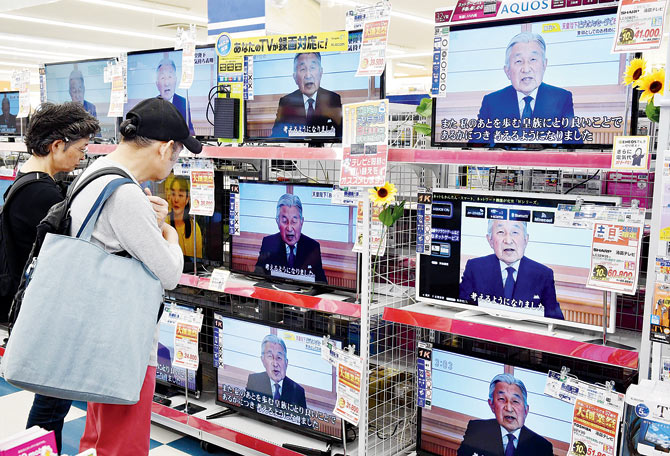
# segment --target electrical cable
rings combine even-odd
[[[601,170],[597,170],[592,176],[580,182],[573,186],[563,193],[564,194],[566,194],[570,192],[574,189],[584,184],[585,184],[599,175],[600,171]]]

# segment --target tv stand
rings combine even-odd
[[[285,283],[262,281],[261,282],[255,283],[254,286],[264,288],[307,295],[310,296],[315,296],[323,293],[323,290],[317,285],[308,284],[302,285]]]
[[[323,451],[316,449],[297,445],[285,443],[281,447],[297,452],[306,456],[331,456],[330,446],[327,451]]]

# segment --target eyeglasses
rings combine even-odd
[[[82,148],[77,148],[77,149],[81,154],[86,155],[88,152],[88,144],[87,144]],[[67,144],[75,140],[65,137],[63,141]],[[81,139],[85,139],[83,138],[78,138]]]

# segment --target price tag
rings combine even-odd
[[[175,355],[172,361],[173,367],[181,367],[192,370],[197,370],[199,363],[198,341],[199,327],[193,324],[178,321],[176,327],[174,344],[175,350]]]
[[[618,10],[616,25],[617,29],[613,45],[613,52],[624,53],[660,48],[663,32],[663,21],[667,4],[667,0],[621,0]]]
[[[226,283],[230,275],[230,271],[222,268],[218,268],[213,270],[210,280],[208,289],[215,291],[224,292]]]

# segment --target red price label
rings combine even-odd
[[[635,33],[635,38],[638,40],[654,38],[659,38],[661,33],[661,32],[660,28],[654,28],[650,29],[638,29]]]

